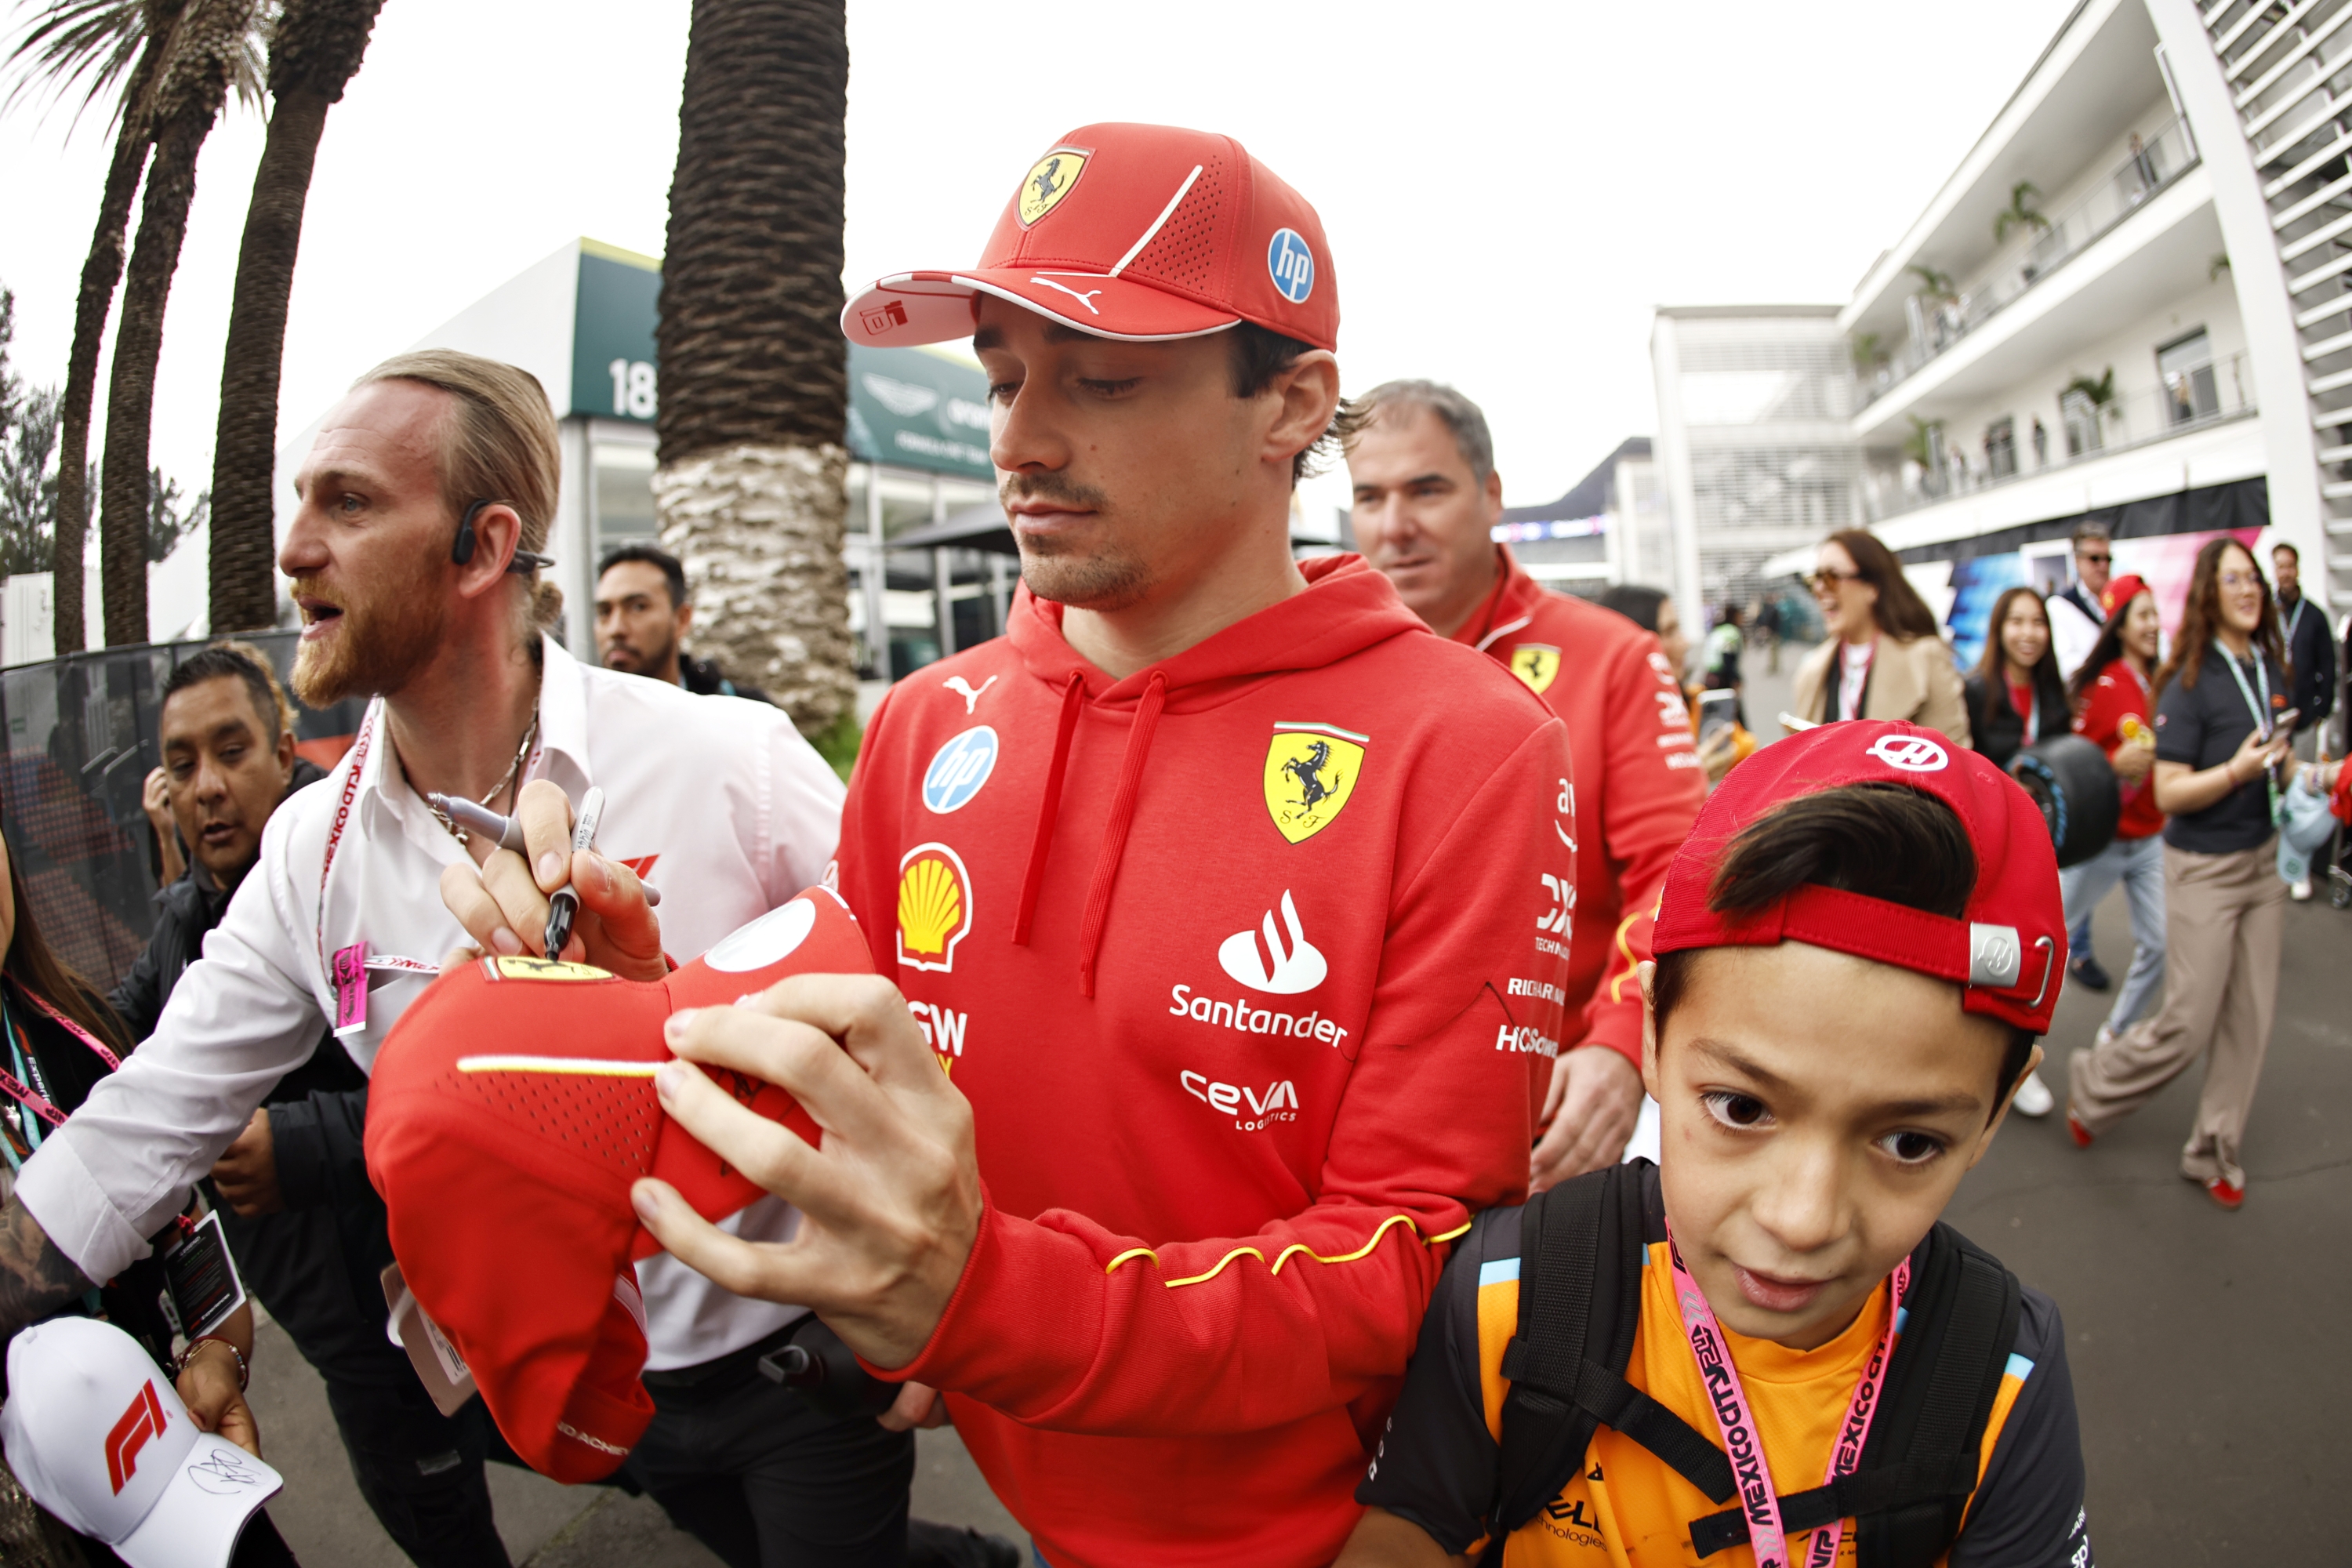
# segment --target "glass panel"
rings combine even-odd
[[[655,542],[658,533],[650,481],[656,467],[656,450],[650,447],[599,442],[593,447],[595,487],[596,552],[598,555],[624,542]]]
[[[2018,471],[2013,419],[2006,416],[1992,423],[1987,429],[1984,445],[1988,469],[1990,476],[1997,479],[2011,477]]]
[[[2069,391],[2062,396],[2061,412],[2064,420],[2068,455],[2073,458],[2099,449],[2103,444],[2099,426],[2099,410],[2087,395],[2078,391]]]
[[[2159,373],[2165,388],[2170,422],[2178,425],[2212,417],[2219,412],[2219,399],[2208,334],[2201,331],[2158,350]]]

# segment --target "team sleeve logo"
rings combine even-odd
[[[958,854],[946,845],[935,842],[917,846],[902,858],[898,902],[898,957],[899,964],[919,970],[951,973],[955,948],[971,929],[973,910],[970,879]]]
[[[1017,205],[1018,219],[1024,229],[1036,223],[1065,198],[1082,173],[1087,162],[1087,153],[1064,148],[1053,151],[1032,166],[1024,181]]]
[[[1559,667],[1560,654],[1559,647],[1543,645],[1521,644],[1512,650],[1508,662],[1511,672],[1538,695],[1546,691],[1556,677]]]
[[[1275,826],[1289,843],[1297,844],[1330,825],[1346,806],[1360,776],[1369,736],[1313,721],[1276,722],[1264,765],[1265,801]]]

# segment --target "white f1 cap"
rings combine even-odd
[[[0,1436],[9,1466],[27,1493],[72,1529],[108,1544],[132,1568],[226,1568],[247,1521],[284,1483],[277,1471],[224,1438],[199,1431],[170,1381],[133,1338],[110,1324],[69,1316],[21,1331],[7,1352],[8,1398],[0,1410]]]

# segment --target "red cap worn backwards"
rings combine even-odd
[[[1314,207],[1230,137],[1170,127],[1106,122],[1079,128],[1045,151],[1025,173],[974,268],[910,272],[886,277],[847,302],[842,326],[852,342],[882,346],[919,344],[969,337],[977,294],[992,294],[1096,336],[1149,341],[1203,335],[1247,321],[1324,350],[1335,350],[1339,314],[1328,244]]]
[[[2067,954],[2055,855],[2045,819],[2022,789],[1979,752],[1954,745],[1937,731],[1902,722],[1863,721],[1824,724],[1768,746],[1733,770],[1708,799],[1668,872],[1653,941],[1654,952],[1799,941],[1912,970],[1963,986],[1963,1006],[2042,1035],[2050,1026]],[[1771,809],[1799,796],[1856,784],[1899,784],[1936,797],[1957,814],[1978,859],[1978,879],[1963,919],[1950,919],[1853,892],[1809,883],[1761,911],[1717,911],[1708,907],[1708,891],[1726,851],[1738,833]]]
[[[827,889],[814,889],[752,921],[658,983],[629,983],[592,966],[527,958],[486,959],[446,974],[405,1012],[380,1051],[372,1078],[364,1147],[370,1177],[387,1205],[391,1239],[407,1287],[459,1352],[506,1439],[537,1470],[566,1484],[598,1479],[615,1469],[649,1422],[654,1407],[638,1377],[647,1352],[642,1307],[630,1263],[660,1249],[635,1217],[628,1189],[642,1175],[668,1180],[705,1218],[720,1219],[765,1194],[661,1112],[650,1074],[671,1056],[662,1037],[666,1018],[685,1007],[731,1004],[794,973],[872,973],[867,945],[844,904]],[[721,1069],[705,1069],[752,1109],[816,1142],[814,1123],[782,1089]]]

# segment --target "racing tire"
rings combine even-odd
[[[2060,868],[2075,865],[2096,856],[2113,840],[2120,816],[2121,801],[2116,778],[2106,754],[2097,746],[2081,736],[2070,733],[2051,738],[2023,749],[2012,759],[2008,771],[2033,801],[2048,826]]]

